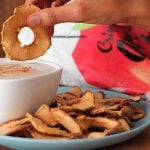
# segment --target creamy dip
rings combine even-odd
[[[28,62],[26,63],[0,63],[0,80],[3,79],[16,79],[27,78],[41,75],[46,74],[55,70],[56,68],[50,65],[44,63],[36,62]]]

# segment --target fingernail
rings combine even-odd
[[[32,27],[40,25],[40,21],[41,23],[40,18],[38,15],[32,15],[34,16],[30,16],[27,20],[27,24]]]

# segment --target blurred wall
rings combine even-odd
[[[5,20],[11,15],[13,14],[13,9],[17,6],[22,5],[24,2],[24,0],[0,0],[0,31],[1,33],[3,23],[4,21]],[[1,43],[0,45],[0,56],[4,56],[4,54],[2,50]],[[1,40],[1,35],[0,37],[0,42]]]

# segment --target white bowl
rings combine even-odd
[[[61,67],[51,62],[48,62],[39,60],[24,62],[20,62],[12,61],[2,58],[4,59],[0,59],[0,65],[3,64],[8,63],[12,64],[13,63],[30,63],[30,62],[46,64],[50,67],[53,67],[53,70],[49,71],[45,71],[44,73],[30,76],[23,78],[4,79],[0,78],[0,123],[3,123],[12,120],[20,118],[24,116],[26,112],[32,113],[36,111],[41,104],[46,104],[50,105],[56,93],[57,89],[59,85],[62,69]]]

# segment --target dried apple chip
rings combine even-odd
[[[48,125],[52,127],[57,125],[57,122],[54,118],[50,108],[48,107],[50,106],[44,105],[43,105],[36,111],[35,116],[41,120]]]
[[[113,129],[119,126],[120,124],[119,122],[114,119],[109,118],[105,117],[88,117],[84,115],[82,116],[80,116],[76,118],[76,122],[78,123],[80,127],[84,132],[88,130],[89,128],[93,127],[97,127],[107,129]]]
[[[94,95],[95,100],[100,101],[98,100],[104,99],[104,93],[99,91],[100,92],[95,92],[93,93]]]
[[[24,119],[13,121],[8,122],[1,125],[0,128],[0,135],[9,135],[20,131],[29,127],[31,125],[28,123],[29,119],[28,118],[24,118]]]
[[[53,109],[52,110],[53,115],[55,119],[56,121],[57,119],[57,122],[67,129],[69,131],[74,134],[78,136],[79,134],[79,137],[82,133],[82,132],[79,125],[78,125],[72,117],[65,112],[59,109],[60,108],[55,108]]]
[[[139,102],[141,100],[141,96],[131,96],[126,98],[122,97],[115,96],[117,97],[113,97],[105,99],[102,99],[101,98],[100,103],[110,103],[111,104],[112,103],[117,104],[121,103],[122,104],[126,104],[130,102]]]
[[[125,116],[129,118],[129,119],[132,118],[132,117],[134,113],[134,112],[133,108],[129,105],[125,106],[121,109],[121,111],[122,116]]]
[[[77,98],[76,96],[71,93],[68,93],[67,92],[63,93],[57,94],[55,98],[57,102],[57,98],[58,100],[63,99],[65,99],[63,100],[68,101],[72,99]]]
[[[29,120],[32,126],[39,132],[50,135],[62,136],[67,137],[71,137],[71,134],[70,134],[64,130],[60,130],[59,128],[53,128],[49,127],[43,122],[39,119],[32,116],[31,114],[27,113],[26,116]]]
[[[120,132],[129,131],[130,129],[130,127],[126,120],[122,118],[121,118],[117,120],[120,124],[118,124],[120,125],[115,128],[113,128],[107,131],[109,134],[119,133]]]
[[[33,13],[38,11],[41,9],[36,6],[32,5],[23,5],[14,9],[14,15],[10,17],[4,22],[2,32],[2,45],[3,49],[6,54],[6,56],[10,58],[10,59],[19,60],[30,60],[38,57],[42,55],[47,51],[50,46],[51,42],[50,43],[49,27],[41,27],[41,26],[30,28],[27,25],[26,20],[27,22],[27,17]],[[21,40],[25,42],[23,45],[19,40]],[[25,34],[31,34],[27,37],[24,37],[27,35]],[[27,41],[30,39],[32,41]],[[25,44],[26,42],[26,46]]]
[[[60,140],[58,139],[65,140],[70,138],[62,137],[53,136],[43,133],[39,132],[34,129],[30,129],[29,131],[32,137],[32,138],[37,139],[41,139],[54,140],[52,139],[56,140]]]
[[[12,134],[11,135],[11,136],[20,137],[28,138],[32,138],[31,134],[28,132],[30,131],[28,131],[31,126],[30,124],[29,126],[28,126],[25,128],[19,131]]]
[[[64,106],[60,107],[61,109],[66,111],[69,112],[76,110],[79,111],[85,111],[90,110],[90,109],[95,107],[94,98],[94,97],[93,93],[92,93],[88,91],[80,98],[80,99],[79,103],[71,105],[72,106]]]
[[[90,132],[87,136],[87,138],[101,138],[107,135],[108,133],[106,129],[104,132]]]
[[[125,116],[129,118],[132,118],[134,112],[133,111],[132,107],[129,105],[121,106],[123,107],[119,110],[115,109],[117,110],[113,109],[110,109],[114,107],[112,106],[111,105],[109,109],[109,106],[105,106],[105,105],[101,108],[95,108],[92,110],[90,112],[91,115],[104,115],[104,114],[108,115],[113,118],[119,118],[123,116]],[[114,106],[116,106],[115,104]]]
[[[115,119],[104,117],[94,117],[96,118],[87,117],[87,119],[85,120],[90,121],[92,122],[92,126],[105,128],[106,129],[112,129],[117,127],[118,125],[119,127],[119,121],[118,123]]]
[[[99,115],[104,113],[108,113],[113,111],[117,111],[117,110],[119,106],[118,104],[112,105],[114,106],[110,106],[103,104],[99,104],[101,103],[97,104],[99,105],[95,104],[96,107],[92,109],[89,113],[92,115]]]
[[[81,88],[78,86],[73,86],[69,89],[68,93],[72,93],[74,95],[78,98],[80,98],[82,94]]]
[[[133,107],[133,111],[134,113],[132,117],[132,118],[129,119],[133,120],[138,120],[144,117],[145,115],[145,113],[142,109],[131,106]]]
[[[65,102],[65,106],[70,106],[74,104],[78,104],[81,100],[80,98],[76,98],[72,99],[68,101]]]
[[[92,122],[86,121],[86,116],[85,115],[81,115],[77,117],[76,117],[75,121],[77,122],[83,132],[87,132],[88,129],[92,126]]]
[[[63,105],[67,105],[67,102],[73,99],[80,98],[80,97],[82,94],[81,88],[78,86],[74,86],[72,87],[67,91],[63,93],[61,93],[56,95],[55,100],[59,103]]]
[[[130,129],[130,127],[128,123],[125,119],[121,118],[120,119],[116,120],[120,122],[120,126],[122,131],[129,131]]]
[[[74,95],[70,93],[60,93],[62,94],[57,94],[55,98],[56,101],[58,105],[69,105],[67,104],[71,102],[70,101],[75,99],[78,98]]]

